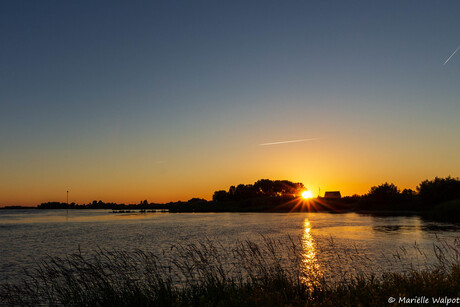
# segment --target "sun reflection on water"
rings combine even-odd
[[[303,225],[304,230],[301,238],[303,251],[302,256],[302,280],[306,285],[312,286],[321,278],[322,274],[322,270],[320,265],[317,259],[317,253],[315,243],[313,238],[311,234],[311,226],[310,221],[306,218]]]

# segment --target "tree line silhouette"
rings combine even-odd
[[[377,186],[373,186],[367,194],[360,196],[353,196],[357,199],[362,201],[363,206],[367,205],[377,207],[384,205],[401,206],[401,205],[412,206],[412,207],[416,206],[420,209],[427,209],[441,203],[458,199],[460,199],[460,182],[459,178],[455,178],[448,176],[450,177],[443,178],[435,177],[435,179],[422,181],[416,188],[416,191],[409,189],[400,190],[397,186],[392,183],[385,183]]]
[[[302,183],[297,183],[286,180],[276,180],[262,179],[250,184],[231,185],[228,190],[221,190],[215,191],[211,201],[199,198],[193,198],[187,201],[170,202],[165,204],[150,203],[145,199],[136,204],[128,204],[106,203],[100,200],[80,205],[73,202],[69,204],[60,202],[49,202],[38,205],[38,209],[167,209],[171,212],[234,212],[249,211],[253,212],[266,211],[274,211],[291,212],[299,202],[309,202],[312,206],[308,205],[306,210],[302,205],[300,210],[323,211],[330,211],[380,212],[384,211],[397,212],[419,212],[437,219],[458,221],[460,214],[460,178],[449,177],[443,178],[436,177],[432,180],[424,180],[417,186],[415,190],[407,189],[400,190],[395,184],[386,182],[370,188],[369,192],[362,195],[347,196],[340,199],[332,200],[323,198],[319,198],[306,201],[300,198],[301,193],[307,189]]]
[[[213,201],[235,201],[259,197],[289,196],[293,197],[300,196],[300,193],[305,190],[305,186],[301,183],[296,183],[286,180],[277,180],[261,179],[252,184],[240,184],[236,186],[231,185],[228,191],[223,190],[215,191],[213,195]]]

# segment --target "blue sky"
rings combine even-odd
[[[143,198],[158,202],[196,196],[210,198],[214,190],[263,178],[303,181],[312,189],[321,187],[342,190],[343,194],[362,193],[372,185],[388,180],[412,188],[422,180],[435,176],[460,175],[458,160],[460,122],[459,53],[443,66],[444,62],[460,44],[460,3],[456,1],[317,1],[233,1],[229,2],[177,1],[147,2],[97,1],[3,1],[0,5],[0,143],[0,186],[0,204],[33,204],[62,197],[62,190],[73,189],[76,201],[85,202],[94,198],[128,202]],[[303,138],[321,138],[315,142],[260,148],[257,144]]]

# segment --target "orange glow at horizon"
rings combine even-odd
[[[130,204],[136,204],[144,200],[155,203],[163,203],[188,200],[195,197],[211,200],[215,190],[228,190],[231,185],[252,184],[260,179],[285,180],[303,183],[314,196],[323,196],[325,191],[340,191],[342,196],[361,195],[367,193],[371,187],[386,182],[394,183],[399,189],[410,188],[414,190],[422,180],[458,175],[460,170],[447,164],[427,165],[424,159],[409,159],[409,153],[398,152],[398,160],[392,164],[389,158],[382,162],[377,160],[385,155],[385,148],[378,151],[372,148],[365,152],[355,151],[356,147],[339,142],[329,144],[327,138],[321,141],[291,145],[259,147],[255,145],[251,150],[251,145],[237,146],[229,142],[215,141],[215,147],[202,146],[191,146],[188,152],[174,150],[163,163],[155,163],[160,158],[149,156],[153,149],[148,147],[145,151],[128,151],[132,155],[114,150],[91,154],[77,150],[65,159],[57,152],[41,152],[36,159],[24,159],[30,153],[22,152],[24,160],[17,158],[17,163],[4,164],[0,177],[0,207],[14,205],[35,206],[43,202],[55,201],[66,202],[66,191],[70,190],[68,201],[86,205],[94,200]]]

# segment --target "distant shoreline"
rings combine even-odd
[[[203,200],[188,202],[179,202],[164,204],[141,204],[135,205],[113,204],[102,204],[91,206],[86,205],[84,206],[75,205],[71,207],[61,203],[56,203],[47,207],[45,206],[30,207],[22,206],[11,206],[1,207],[0,210],[63,210],[67,209],[72,210],[112,210],[116,213],[134,213],[139,209],[139,213],[158,211],[166,211],[170,213],[258,213],[288,213],[311,212],[329,213],[333,214],[354,213],[363,215],[382,216],[419,216],[425,219],[434,221],[460,223],[460,199],[439,204],[430,209],[410,210],[406,209],[396,210],[393,204],[389,204],[385,205],[380,202],[366,202],[366,208],[359,202],[351,202],[347,199],[341,200],[327,200],[319,198],[306,200],[298,198],[270,198],[257,198],[238,201],[224,201],[220,202]],[[400,206],[404,208],[408,206]],[[417,207],[412,204],[412,207]]]

